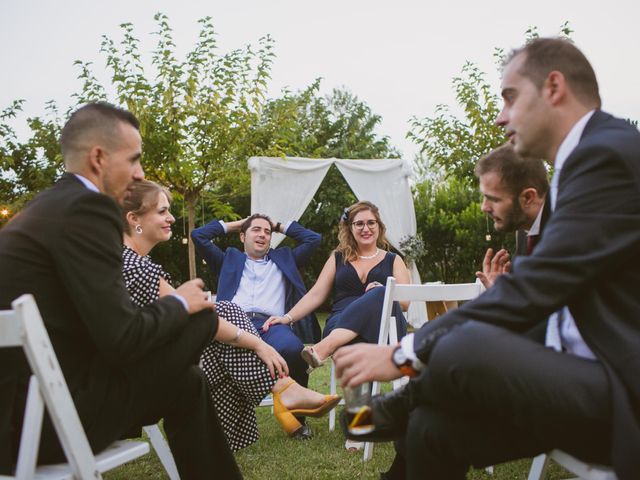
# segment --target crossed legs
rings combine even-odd
[[[102,450],[113,441],[126,435],[136,428],[157,422],[163,417],[166,432],[181,478],[194,479],[212,477],[230,479],[241,478],[240,472],[225,437],[211,401],[206,378],[198,366],[199,353],[212,338],[217,328],[217,319],[209,310],[192,316],[184,330],[174,340],[150,352],[128,368],[117,369],[104,363],[96,363],[82,385],[70,386],[76,406],[91,446],[96,452]],[[50,421],[46,421],[43,428],[40,456],[40,462],[56,462],[64,458]]]
[[[609,462],[611,407],[608,383],[603,366],[597,362],[553,351],[525,337],[494,326],[470,321],[441,338],[432,351],[428,368],[417,380],[420,392],[419,405],[411,414],[405,441],[408,478],[435,478],[464,479],[469,466],[481,467],[539,454],[557,447],[589,461]]]

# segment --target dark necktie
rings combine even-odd
[[[531,255],[531,254],[537,243],[539,239],[539,235],[528,235],[527,238],[527,255]]]

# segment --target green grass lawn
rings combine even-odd
[[[257,409],[260,438],[256,443],[236,453],[237,460],[244,477],[249,480],[324,479],[379,479],[379,472],[387,470],[393,458],[393,446],[389,443],[375,445],[373,459],[367,462],[362,461],[362,451],[350,454],[344,447],[344,438],[337,424],[335,432],[328,432],[328,417],[317,419],[312,418],[308,419],[315,436],[307,441],[290,440],[283,432],[268,407],[262,407]],[[151,479],[168,479],[153,449],[152,452],[136,461],[105,474],[106,480],[122,480],[138,478]],[[531,463],[530,458],[497,466],[492,476],[481,470],[473,470],[468,474],[468,479],[509,480],[526,479]],[[329,393],[330,368],[328,364],[314,371],[310,378],[310,387],[320,392]],[[567,478],[570,474],[555,465],[551,465],[548,471],[547,479],[552,480]],[[215,478],[214,471],[211,478]]]

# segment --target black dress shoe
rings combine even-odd
[[[416,391],[417,389],[413,383],[409,382],[408,384],[399,389],[373,397],[369,405],[372,411],[372,422],[375,427],[374,431],[367,434],[355,435],[349,433],[347,413],[344,409],[340,416],[340,423],[345,436],[350,439],[355,440],[377,442],[386,442],[396,440],[402,437],[406,431],[410,412],[415,408],[416,402]]]
[[[310,426],[305,423],[301,426],[303,427],[297,431],[291,438],[298,440],[307,440],[312,438],[313,437],[313,433]]]

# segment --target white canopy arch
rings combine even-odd
[[[379,207],[381,216],[387,228],[387,237],[395,249],[401,252],[399,244],[404,237],[416,235],[416,225],[415,212],[409,182],[412,172],[410,166],[402,159],[349,160],[343,159],[318,159],[295,157],[251,157],[248,163],[251,174],[251,213],[264,212],[277,219],[298,220],[302,215],[314,196],[331,165],[335,164],[358,199],[371,201]],[[415,326],[419,326],[427,320],[426,310],[422,304],[411,304],[408,314],[408,321]],[[414,264],[411,269],[412,283],[421,283],[418,272]],[[272,247],[277,246],[285,236],[275,233],[272,240]]]

